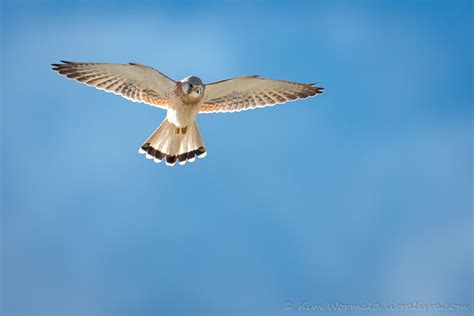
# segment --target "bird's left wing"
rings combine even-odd
[[[272,105],[285,103],[293,100],[310,97],[321,93],[324,88],[318,87],[313,84],[309,84],[294,82],[261,78],[254,76],[247,76],[245,77],[239,77],[216,82],[206,85],[205,91],[204,102],[200,111],[201,113],[224,112],[232,112],[245,110]]]
[[[168,93],[175,87],[176,82],[151,67],[133,63],[127,64],[85,63],[77,62],[61,61],[61,64],[52,64],[54,70],[60,74],[70,78],[105,91],[120,95],[129,100],[136,102],[140,102],[166,109],[168,104]]]

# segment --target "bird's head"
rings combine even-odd
[[[181,87],[183,94],[191,98],[201,98],[204,92],[204,85],[201,80],[201,79],[195,76],[190,76],[181,80]]]

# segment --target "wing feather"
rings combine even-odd
[[[69,78],[104,91],[116,94],[134,102],[139,102],[167,109],[168,101],[168,95],[172,90],[176,82],[153,68],[143,65],[134,63],[124,64],[88,63],[61,61],[61,64],[52,64],[52,69]]]
[[[255,76],[245,76],[219,81],[206,85],[204,103],[200,112],[204,113],[225,112],[234,112],[285,103],[294,100],[311,97],[316,95],[322,93],[324,88],[318,87],[313,84],[309,84],[262,78]]]

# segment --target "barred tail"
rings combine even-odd
[[[158,163],[165,159],[167,166],[173,166],[177,161],[181,165],[185,164],[188,161],[193,162],[196,156],[203,159],[207,154],[197,123],[195,122],[188,126],[183,128],[179,128],[165,119],[150,137],[144,143],[139,150],[140,153],[145,154],[147,159],[152,159],[157,163]]]

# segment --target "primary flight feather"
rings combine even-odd
[[[87,63],[62,61],[58,64],[52,64],[54,70],[67,77],[108,92],[120,95],[129,100],[143,103],[162,108],[167,110],[167,116],[161,124],[139,149],[140,153],[146,154],[147,158],[159,163],[164,159],[167,165],[172,166],[177,162],[182,165],[188,161],[194,161],[196,156],[203,158],[207,153],[195,119],[198,113],[234,112],[285,103],[291,101],[314,96],[321,93],[324,88],[311,84],[261,78],[254,76],[245,76],[204,84],[197,76],[189,76],[179,81],[175,81],[156,70],[150,67],[134,63],[125,64]]]

